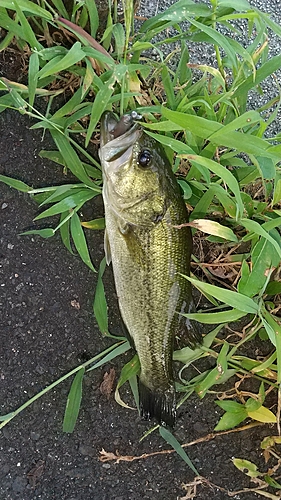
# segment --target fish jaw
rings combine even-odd
[[[114,166],[120,166],[130,159],[132,152],[132,147],[140,137],[142,131],[137,123],[132,125],[129,129],[125,129],[124,133],[116,136],[115,133],[117,127],[120,122],[112,112],[107,111],[101,116],[100,147],[99,154],[104,170],[107,170],[110,164],[111,168]]]

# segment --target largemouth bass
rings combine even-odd
[[[144,133],[140,125],[133,122],[132,115],[125,115],[119,120],[110,112],[104,112],[101,122],[101,145],[99,153],[103,172],[103,195],[106,225],[105,240],[105,251],[108,264],[112,261],[115,282],[121,315],[138,354],[141,368],[139,380],[140,412],[145,419],[156,418],[160,424],[173,426],[176,414],[176,402],[172,368],[172,359],[174,338],[183,334],[192,347],[200,340],[199,335],[189,321],[179,314],[190,310],[191,298],[190,283],[179,273],[189,274],[192,240],[190,228],[185,226],[180,229],[176,227],[188,222],[188,213],[177,182],[174,176],[169,162],[161,145]]]

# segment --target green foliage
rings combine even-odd
[[[0,45],[1,51],[12,42],[29,55],[27,86],[1,78],[0,112],[11,107],[36,119],[34,127],[49,131],[57,149],[39,153],[74,174],[78,182],[34,190],[19,180],[0,175],[0,181],[32,196],[42,209],[35,221],[59,215],[55,226],[25,232],[47,238],[59,231],[64,244],[72,253],[75,248],[85,264],[94,271],[83,228],[102,229],[105,220],[80,221],[80,210],[85,203],[101,193],[101,173],[99,164],[88,150],[104,109],[112,109],[120,115],[132,109],[143,115],[145,132],[161,143],[172,160],[175,153],[174,169],[191,210],[190,222],[195,238],[220,248],[226,256],[223,265],[238,269],[235,279],[225,278],[228,289],[201,281],[195,277],[187,278],[213,305],[210,309],[184,315],[203,324],[221,325],[204,336],[203,345],[194,350],[185,347],[174,353],[174,359],[183,365],[179,372],[178,392],[182,395],[181,404],[194,392],[203,397],[238,373],[253,376],[262,382],[259,393],[241,402],[222,400],[217,403],[225,412],[215,430],[231,429],[248,418],[261,422],[276,422],[276,416],[262,404],[267,401],[264,386],[279,388],[281,383],[281,329],[278,308],[274,310],[274,294],[281,294],[278,276],[281,257],[281,238],[278,230],[281,223],[281,172],[280,168],[281,134],[269,138],[268,128],[276,118],[281,103],[280,88],[276,84],[276,96],[258,109],[249,111],[247,107],[249,92],[262,93],[261,83],[281,67],[281,55],[268,59],[268,28],[281,37],[280,27],[265,14],[254,8],[245,0],[220,0],[196,4],[188,0],[179,0],[164,12],[144,22],[135,35],[133,27],[133,1],[126,2],[124,27],[109,11],[106,29],[100,42],[95,39],[99,23],[97,7],[93,1],[75,2],[69,13],[61,0],[52,0],[53,7],[46,2],[44,8],[28,0],[0,0],[0,26],[7,33]],[[69,395],[63,429],[70,433],[74,427],[80,407],[84,371],[90,362],[77,368],[51,385],[14,412],[1,418],[4,425],[33,401],[72,374],[76,374]],[[94,313],[101,332],[109,336],[106,298],[102,281],[105,264],[103,260],[99,270],[94,306]],[[213,46],[216,54],[214,66],[190,63],[186,41],[194,44],[204,42]],[[258,335],[271,343],[273,351],[269,356],[258,360],[243,355],[243,345]],[[138,395],[136,377],[139,368],[137,357],[123,367],[116,391],[116,399],[122,403],[118,388],[129,381],[138,407]],[[249,321],[238,341],[223,340],[220,331],[222,325],[247,317]],[[69,30],[78,39],[70,49],[53,43],[50,33],[52,28]],[[96,363],[86,371],[100,366],[130,349],[128,342],[122,342],[100,354]],[[216,365],[187,380],[184,376],[186,368],[206,357],[212,358]],[[170,432],[161,427],[159,433],[197,474],[187,455]],[[240,18],[248,23],[249,40],[246,48],[231,36],[238,32]],[[72,95],[64,105],[58,103],[70,80],[74,82]],[[261,476],[254,465],[234,462],[241,469],[247,469],[252,478]],[[207,278],[213,282],[217,277],[212,268],[196,262]],[[50,99],[44,115],[36,109],[39,98],[46,96]],[[275,488],[274,481],[268,474],[263,480]],[[174,43],[167,58],[164,48]],[[158,53],[157,61],[150,54],[151,48]],[[142,89],[142,81],[150,89],[146,94]],[[170,26],[174,35],[168,35]]]
[[[221,431],[233,428],[242,422],[248,417],[254,420],[259,422],[270,423],[276,423],[276,417],[268,408],[264,407],[262,403],[263,403],[265,398],[264,389],[264,385],[262,384],[258,395],[256,399],[250,397],[243,405],[234,401],[217,401],[217,404],[226,412],[221,418],[219,422],[215,428],[216,431]]]

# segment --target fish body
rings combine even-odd
[[[120,128],[120,123],[111,112],[104,112],[101,123],[101,139],[100,156],[103,172],[103,194],[106,224],[105,247],[107,263],[112,262],[115,282],[121,315],[138,354],[141,368],[139,380],[140,410],[143,417],[147,419],[155,417],[160,424],[174,425],[176,410],[175,390],[172,371],[172,359],[174,338],[184,333],[192,346],[199,341],[198,334],[189,321],[179,314],[190,310],[191,298],[190,283],[181,274],[189,275],[192,239],[189,227],[176,228],[188,221],[188,213],[178,185],[162,146],[143,132],[141,125],[133,124],[128,130],[122,125],[122,134],[116,137],[116,129]]]

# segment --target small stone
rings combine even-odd
[[[40,433],[32,431],[31,430],[30,436],[31,440],[36,441],[40,439]]]
[[[9,242],[7,246],[9,250],[12,250],[14,247],[14,245],[10,243]]]
[[[43,375],[41,374],[45,373],[45,368],[41,365],[38,364],[35,368],[35,370],[38,374]]]
[[[6,209],[8,206],[8,204],[6,203],[2,203],[1,208],[2,209]]]

